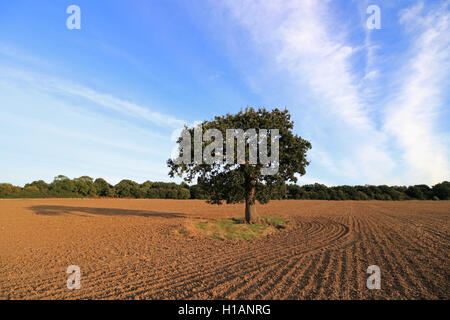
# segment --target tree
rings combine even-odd
[[[288,197],[291,199],[300,199],[301,197],[301,187],[297,185],[293,184],[291,184],[287,186]]]
[[[94,185],[98,196],[105,197],[111,197],[114,195],[113,188],[107,181],[102,178],[98,178],[94,181]]]
[[[445,181],[443,182],[442,182],[433,186],[432,191],[433,191],[433,195],[437,197],[441,200],[450,200],[450,183],[449,181]]]
[[[200,185],[196,184],[189,187],[191,198],[192,199],[200,199],[205,200],[207,199],[207,195],[205,191],[203,190],[202,189]]]
[[[190,197],[190,192],[188,188],[181,188],[178,190],[178,194],[177,199],[189,199]]]
[[[5,183],[1,183],[0,186],[0,197],[6,197],[14,195],[15,192],[17,191],[18,187],[16,187],[11,184]]]
[[[59,195],[66,196],[71,196],[75,195],[73,194],[75,187],[74,182],[67,177],[63,175],[58,175],[60,176],[55,177],[50,187],[51,192],[56,195],[61,196]]]
[[[366,193],[365,193],[362,191],[357,191],[355,196],[355,200],[368,200],[369,198]]]
[[[140,194],[142,198],[146,198],[149,190],[152,188],[152,182],[150,181],[146,181],[140,185]]]
[[[158,197],[158,190],[154,188],[151,188],[147,190],[146,198],[154,199]]]
[[[336,192],[336,196],[338,200],[347,200],[348,198],[347,194],[342,190],[338,189]]]
[[[115,187],[116,192],[117,194],[120,198],[129,197],[136,197],[136,192],[139,187],[139,186],[136,182],[126,179],[124,179],[119,182]]]
[[[425,199],[422,190],[417,186],[411,186],[407,189],[406,193],[409,197],[420,200]]]
[[[39,190],[38,191],[36,194],[40,196],[47,196],[49,191],[49,186],[46,182],[42,180],[37,180],[39,181],[33,181],[33,182],[29,184],[25,184],[24,189],[28,187],[35,187]]]
[[[172,189],[166,188],[168,189],[162,189],[165,190],[165,198],[168,199],[177,199],[178,197],[178,191],[176,189]]]
[[[39,197],[41,194],[39,189],[37,186],[33,186],[29,185],[23,188],[21,195],[25,197]]]
[[[83,197],[88,196],[92,196],[96,195],[96,191],[95,184],[94,185],[93,179],[87,176],[82,176],[82,177],[74,179],[75,191],[77,194],[83,196]]]
[[[432,190],[429,186],[425,184],[420,184],[422,185],[414,185],[419,189],[420,189],[423,195],[423,199],[428,200],[432,198]]]
[[[202,122],[200,129],[204,132],[210,129],[215,129],[215,134],[211,136],[206,135],[200,140],[201,146],[200,153],[204,149],[203,158],[196,159],[196,154],[195,131],[200,127],[190,128],[186,127],[178,141],[179,147],[179,158],[167,160],[170,178],[176,175],[184,178],[185,182],[190,182],[197,177],[197,182],[207,194],[209,203],[220,204],[224,201],[228,203],[240,203],[245,202],[245,218],[248,223],[254,223],[259,220],[256,212],[255,201],[265,204],[270,201],[273,194],[277,194],[287,181],[296,182],[295,174],[305,175],[305,168],[309,163],[306,158],[306,151],[312,147],[310,143],[293,133],[293,123],[287,110],[276,109],[269,111],[263,108],[256,110],[252,108],[247,108],[235,114],[227,114],[223,116],[216,116],[214,120]],[[244,158],[238,156],[234,135],[230,140],[228,134],[236,134],[239,143],[239,139],[244,139],[244,145],[257,145],[260,153],[251,151],[245,147]],[[190,150],[184,150],[186,136],[193,137],[190,142]],[[214,157],[215,161],[211,163],[202,162],[206,155]],[[278,144],[278,159],[271,158],[276,154],[273,149]],[[264,152],[271,149],[269,162]],[[176,160],[187,158],[195,161],[181,162]],[[278,168],[270,173],[266,174],[270,168]],[[252,129],[259,131],[259,137]],[[231,140],[233,149],[228,147]],[[227,136],[226,141],[220,139]],[[221,150],[226,150],[225,156]]]
[[[55,177],[54,180],[55,181],[71,180],[67,177],[68,176],[63,175],[59,175]]]

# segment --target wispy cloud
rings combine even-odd
[[[333,132],[329,139],[341,145],[344,155],[333,154],[333,161],[323,160],[330,158],[326,149],[330,142],[312,146],[319,151],[313,154],[312,160],[319,163],[328,170],[351,180],[364,179],[373,183],[385,181],[388,174],[382,174],[373,167],[382,168],[382,172],[387,172],[394,166],[394,162],[383,147],[386,138],[383,132],[379,131],[369,115],[369,111],[360,88],[361,79],[354,72],[352,62],[353,55],[359,48],[354,46],[348,41],[345,31],[337,32],[333,26],[340,25],[328,8],[328,2],[307,0],[309,1],[251,1],[239,2],[229,1],[227,7],[235,20],[249,31],[255,44],[260,47],[261,51],[268,52],[282,70],[291,74],[297,79],[298,92],[305,90],[313,93],[317,107],[310,107],[307,111],[312,114],[317,126],[326,126],[329,132]],[[373,72],[370,77],[375,76]],[[310,127],[315,125],[310,123]]]
[[[312,162],[301,182],[325,181],[331,184],[433,184],[450,178],[448,122],[449,118],[450,44],[450,25],[449,0],[409,2],[405,10],[405,2],[381,2],[382,30],[366,29],[366,9],[370,1],[347,2],[314,0],[253,0],[243,1],[225,0],[224,2],[210,1],[213,10],[202,10],[201,17],[210,19],[198,19],[201,30],[220,35],[220,42],[208,42],[207,37],[193,37],[188,49],[197,48],[195,54],[183,56],[182,63],[173,55],[176,68],[166,64],[161,70],[163,75],[168,70],[165,86],[188,81],[180,75],[178,66],[206,53],[205,60],[212,65],[202,77],[210,84],[229,81],[247,93],[245,103],[256,103],[268,106],[287,106],[294,116],[295,127],[302,136],[312,142],[313,148],[309,154]],[[145,148],[147,138],[133,130],[139,127],[149,134],[170,136],[170,132],[184,125],[183,115],[170,114],[162,105],[132,101],[127,91],[109,88],[108,78],[102,79],[101,90],[87,78],[76,81],[61,75],[68,72],[56,63],[44,61],[9,45],[0,43],[0,84],[8,96],[9,109],[4,111],[26,117],[39,106],[48,113],[40,117],[38,109],[34,115],[41,121],[51,125],[51,119],[58,106],[45,107],[52,101],[67,101],[65,113],[55,114],[54,121],[70,118],[72,132],[53,132],[72,141],[82,140],[97,147],[125,151],[118,154],[154,154],[154,161],[164,166],[164,140]],[[118,131],[107,123],[112,119],[128,124],[115,137],[124,138],[109,142],[110,135],[91,137],[77,121],[68,110],[96,115],[110,132]],[[124,67],[116,68],[122,61],[139,69],[152,71],[153,65],[106,44],[100,46],[100,57],[120,57],[113,62],[104,60],[110,74],[122,74]],[[195,92],[195,86],[187,86],[189,105],[200,99],[202,92]],[[212,51],[224,53],[229,60],[222,64],[209,56]],[[199,117],[215,111],[210,106],[196,108],[194,116]],[[221,89],[221,95],[211,96],[211,101],[228,100],[230,96]],[[135,165],[131,157],[119,161],[127,167]],[[219,44],[221,50],[207,50],[208,44]],[[159,51],[155,45],[155,57],[160,58],[168,51]],[[113,160],[106,159],[112,172],[116,172]],[[7,87],[16,89],[9,95]],[[163,96],[166,92],[160,92],[154,96]],[[127,139],[136,142],[128,146]],[[35,132],[45,132],[44,127]],[[152,148],[161,151],[152,153]],[[30,103],[22,108],[23,102]]]
[[[7,57],[12,58],[15,60],[18,60],[22,62],[29,63],[36,65],[46,66],[47,67],[51,65],[47,60],[39,58],[33,55],[31,55],[21,50],[16,47],[3,42],[0,42],[0,54]]]
[[[0,105],[0,130],[2,134],[3,157],[1,163],[3,169],[2,180],[22,184],[32,179],[51,179],[55,174],[62,173],[73,176],[88,174],[95,176],[102,176],[115,183],[124,178],[130,178],[141,182],[148,179],[167,180],[167,170],[165,162],[170,156],[171,147],[170,132],[186,123],[177,117],[158,111],[145,105],[137,104],[111,94],[103,92],[60,76],[53,76],[54,68],[44,60],[27,53],[13,46],[7,46],[3,44],[0,48],[0,90],[2,98]],[[34,159],[33,166],[28,166],[26,159]],[[19,173],[17,166],[22,166]]]
[[[227,1],[225,8],[232,20],[249,33],[256,52],[266,55],[266,61],[275,61],[276,66],[296,80],[299,97],[305,91],[313,94],[314,107],[302,106],[300,113],[307,114],[308,120],[297,119],[302,125],[302,131],[309,133],[315,149],[310,153],[316,178],[326,171],[325,177],[332,175],[340,181],[392,184],[436,183],[449,178],[448,135],[437,130],[436,116],[445,103],[443,98],[449,78],[448,67],[450,60],[449,40],[450,36],[448,2],[424,13],[422,1],[400,14],[401,26],[413,33],[411,48],[406,48],[407,52],[394,52],[390,54],[408,56],[400,66],[383,66],[376,53],[383,50],[383,44],[372,39],[372,31],[365,29],[365,21],[361,25],[362,42],[351,38],[345,24],[335,13],[331,2],[310,0],[300,1],[255,1]],[[361,73],[361,62],[356,62],[355,56],[362,48],[367,52]],[[382,72],[387,72],[382,79],[392,82],[392,90],[388,84],[379,84],[379,78]]]
[[[438,126],[440,115],[448,105],[444,97],[448,93],[450,70],[450,21],[449,0],[431,10],[426,10],[422,1],[412,7],[401,12],[399,19],[412,38],[412,45],[407,57],[405,65],[400,71],[397,81],[401,82],[401,88],[386,110],[385,129],[395,139],[401,152],[403,163],[407,169],[408,180],[417,183],[424,181],[435,183],[439,182],[448,177],[450,172],[449,153],[448,146],[450,142],[448,134],[439,131]]]
[[[0,77],[9,80],[14,80],[25,81],[29,85],[45,92],[82,98],[90,101],[96,104],[115,111],[135,118],[144,119],[160,127],[166,127],[177,128],[183,125],[185,122],[172,116],[156,111],[152,111],[150,108],[116,97],[112,95],[95,90],[86,86],[44,74],[0,65]]]

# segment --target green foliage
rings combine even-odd
[[[83,197],[93,196],[97,194],[96,188],[92,178],[85,176],[82,177],[74,179],[74,192],[79,195]]]
[[[123,180],[114,186],[110,184],[105,180],[101,178],[93,179],[87,176],[83,176],[72,180],[63,175],[57,175],[52,183],[48,184],[42,180],[36,181],[25,185],[23,188],[4,183],[0,185],[0,198],[35,198],[58,197],[82,198],[83,197],[119,197],[126,198],[185,199],[191,199],[190,188],[185,182],[180,185],[175,183],[155,182],[147,181],[141,184],[135,182],[130,180]]]
[[[237,239],[250,240],[261,236],[271,231],[272,232],[283,228],[286,223],[284,219],[277,217],[262,217],[261,223],[250,224],[246,224],[244,218],[224,218],[212,221],[201,222],[193,224],[199,228],[201,233],[213,239],[225,239],[230,240]]]
[[[329,187],[319,184],[301,186],[292,184],[287,186],[287,199],[310,199],[333,200],[394,200],[398,201],[403,200],[436,200],[436,196],[440,200],[449,199],[450,193],[450,182],[443,182],[436,185],[432,188],[424,184],[407,187],[403,186],[388,186],[384,185],[378,186],[364,185],[366,186],[341,186]],[[443,198],[439,197],[440,194]]]
[[[446,181],[443,182],[438,184],[436,184],[432,189],[432,194],[437,197],[441,200],[450,200],[450,182]]]
[[[50,193],[56,196],[65,197],[69,197],[76,196],[75,189],[75,181],[71,180],[67,177],[62,175],[58,175],[60,176],[55,177],[53,183],[50,184]]]
[[[260,129],[279,129],[279,134],[276,138],[279,142],[279,151],[278,172],[273,175],[262,175],[261,170],[264,166],[257,153],[257,165],[249,164],[249,148],[246,147],[244,163],[238,165],[237,156],[237,146],[235,142],[234,160],[232,164],[226,162],[210,164],[194,162],[180,164],[170,159],[166,162],[170,170],[169,174],[172,178],[176,175],[184,178],[186,182],[192,182],[195,177],[200,187],[191,194],[204,196],[209,203],[220,204],[224,201],[228,203],[238,203],[246,201],[252,204],[256,201],[264,204],[273,199],[284,198],[283,188],[286,181],[297,182],[296,174],[305,175],[305,168],[309,163],[306,158],[306,151],[311,148],[311,144],[293,133],[293,123],[287,110],[274,109],[270,111],[263,108],[258,109],[248,108],[235,114],[227,114],[223,116],[216,116],[212,121],[205,121],[201,124],[203,132],[213,128],[220,131],[223,137],[223,149],[228,154],[232,154],[226,147],[226,129],[241,129],[245,131],[255,128],[258,133]],[[191,139],[191,159],[194,159],[194,139]],[[185,128],[194,138],[194,128]],[[203,141],[202,150],[213,141]],[[271,142],[269,138],[267,142],[269,151]],[[180,148],[180,158],[184,154]],[[182,137],[178,141],[181,147]],[[251,138],[247,137],[247,144]]]
[[[425,198],[425,197],[421,189],[417,186],[411,186],[407,188],[406,194],[411,198],[419,199],[421,200]]]
[[[20,193],[21,189],[22,188],[14,186],[11,184],[3,183],[1,184],[0,185],[0,197],[5,198],[10,197],[14,197]]]
[[[34,187],[38,188],[40,194],[47,194],[49,190],[49,186],[46,182],[42,180],[38,180],[24,186],[24,188],[30,187]]]
[[[97,178],[94,182],[94,186],[98,196],[103,197],[113,197],[115,194],[114,189],[107,181],[102,178]]]
[[[190,197],[190,193],[189,189],[185,188],[182,188],[177,191],[177,199],[189,199]]]
[[[283,218],[279,217],[275,217],[263,216],[262,219],[265,223],[272,225],[278,228],[286,224],[286,220]]]
[[[115,186],[116,193],[118,197],[123,198],[133,197],[137,197],[140,193],[137,192],[138,188],[139,185],[135,182],[130,180],[125,179],[121,181]]]

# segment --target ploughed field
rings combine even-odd
[[[273,201],[257,208],[259,215],[285,218],[287,227],[257,239],[245,240],[230,240],[212,239],[196,232],[195,225],[201,222],[228,217],[243,217],[244,205],[213,206],[199,200],[58,199],[0,200],[0,299],[308,299],[450,299],[449,237],[450,233],[450,201],[415,201],[393,202],[371,201],[307,201],[297,200]],[[369,290],[366,286],[369,265],[378,265],[381,270],[381,290]],[[66,272],[69,265],[78,265],[81,270],[81,289],[69,290],[66,283],[69,276]]]

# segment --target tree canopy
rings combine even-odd
[[[57,179],[50,183],[40,180],[29,183],[22,187],[17,186],[7,183],[0,183],[0,198],[36,198],[59,197],[79,198],[102,197],[148,198],[155,199],[194,199],[207,200],[209,196],[198,184],[189,185],[185,183],[178,184],[171,182],[155,182],[147,181],[141,184],[135,182],[135,188],[139,188],[140,191],[130,195],[120,194],[116,191],[116,186],[109,184],[105,179],[99,178],[94,180],[94,193],[85,195],[77,192],[74,181],[66,177],[70,181],[65,188],[58,188],[59,184]],[[301,186],[294,184],[284,184],[275,189],[271,196],[271,200],[282,199],[349,200],[450,200],[450,182],[444,181],[431,187],[423,184],[412,186],[388,186],[384,185],[378,186],[369,185],[359,186],[338,186],[328,187],[322,184],[310,184]],[[419,187],[423,193],[410,192]],[[69,190],[67,186],[71,186],[74,188]]]
[[[184,178],[188,182],[192,182],[195,177],[199,185],[207,197],[208,202],[216,204],[245,202],[246,206],[245,213],[246,221],[252,223],[258,220],[255,205],[255,201],[265,204],[274,196],[287,181],[297,182],[296,174],[305,175],[305,168],[309,163],[306,158],[306,151],[311,148],[311,143],[292,133],[294,124],[287,110],[274,109],[270,111],[263,108],[257,109],[247,108],[235,114],[227,114],[223,116],[216,116],[212,121],[203,121],[200,126],[190,128],[186,127],[182,135],[178,140],[179,146],[179,158],[167,160],[171,178],[177,175]],[[185,143],[186,136],[195,138],[190,140],[190,157],[186,157]],[[211,154],[216,160],[212,163],[201,161]],[[201,140],[196,139],[198,127],[205,134]],[[244,151],[239,155],[239,142],[244,143]],[[200,158],[194,154],[200,149]],[[271,159],[275,151],[277,155],[276,159]],[[208,131],[215,133],[208,136]],[[214,148],[209,147],[214,144]]]

